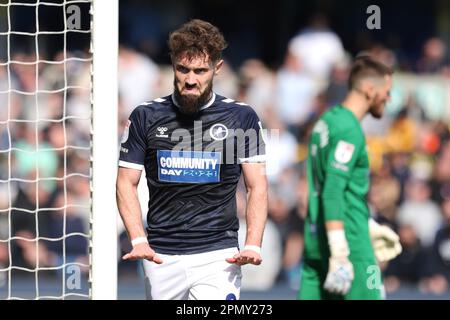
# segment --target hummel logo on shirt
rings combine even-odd
[[[159,127],[157,128],[158,134],[157,132],[156,137],[168,138],[168,136],[169,135],[165,134],[168,130],[168,128],[166,127]]]

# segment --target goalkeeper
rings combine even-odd
[[[369,212],[365,198],[369,188],[369,163],[365,139],[360,122],[368,112],[375,118],[381,118],[385,105],[389,99],[392,82],[392,70],[369,56],[361,56],[354,61],[349,78],[349,92],[343,103],[332,108],[320,117],[313,129],[310,140],[307,172],[309,189],[308,202],[308,213],[305,225],[305,248],[301,287],[299,293],[299,299],[383,299],[384,293],[380,270],[376,261],[387,261],[398,255],[401,250],[398,237],[392,230],[369,219]]]

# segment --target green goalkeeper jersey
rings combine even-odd
[[[361,260],[374,259],[374,255],[369,236],[368,226],[369,212],[366,201],[366,196],[369,186],[369,163],[365,139],[360,123],[354,114],[348,108],[338,105],[323,114],[315,125],[310,139],[307,163],[308,193],[308,213],[305,225],[305,259],[311,260],[328,259],[329,251],[325,225],[325,221],[340,220],[344,223],[345,233],[349,246],[351,259]]]

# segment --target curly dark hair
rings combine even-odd
[[[171,33],[169,37],[168,44],[172,61],[181,57],[182,56],[186,56],[189,60],[198,57],[204,57],[208,56],[213,63],[217,62],[221,57],[221,52],[228,46],[220,30],[215,26],[205,21],[197,19],[194,19],[184,24],[178,29]]]

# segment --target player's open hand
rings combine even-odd
[[[148,244],[149,243],[142,243],[135,245],[130,253],[125,254],[122,258],[124,260],[132,260],[130,261],[144,259],[155,262],[155,263],[159,264],[163,263],[162,259],[157,255],[153,249],[152,250]]]
[[[227,262],[239,265],[239,266],[247,264],[260,265],[262,261],[261,255],[258,253],[252,250],[243,250],[235,255],[231,258],[227,258],[226,260]]]

